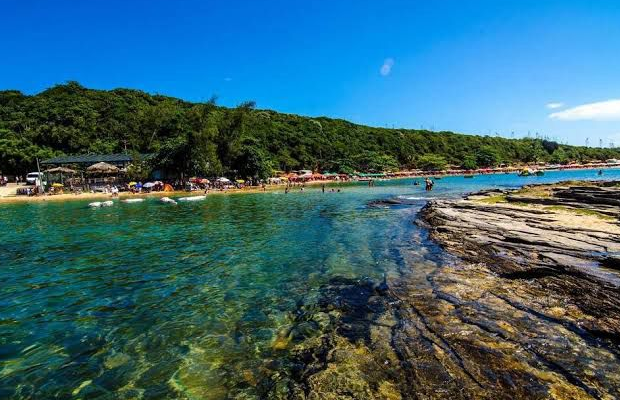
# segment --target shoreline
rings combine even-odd
[[[0,191],[0,204],[49,202],[68,201],[93,200],[113,199],[112,194],[98,193],[82,193],[78,195],[72,194],[47,195],[37,196],[19,196],[15,194],[3,195]],[[258,193],[271,192],[284,189],[287,184],[271,184],[266,186],[266,191],[259,187],[251,187],[239,189],[217,190],[210,190],[207,195],[215,195],[249,194]],[[181,196],[203,195],[204,191],[197,191],[191,192],[178,190],[171,192],[162,192],[140,193],[133,194],[128,192],[120,192],[117,199]],[[386,181],[408,179],[421,179],[427,177],[463,177],[469,174],[436,174],[430,173],[425,175],[396,176],[378,179],[380,181]],[[351,184],[352,183],[365,183],[365,181],[358,181],[354,180],[344,181],[331,181],[317,180],[304,182],[304,184],[309,186]],[[507,175],[517,173],[515,172],[508,172],[495,171],[482,174],[477,174],[473,177],[488,175]],[[586,168],[555,170],[546,170],[548,171],[597,170],[602,168],[596,167],[586,167]],[[619,166],[612,166],[604,169],[619,169]],[[21,185],[18,187],[23,187],[26,185]]]
[[[120,199],[120,200],[137,198],[166,197],[188,197],[192,196],[205,195],[204,191],[183,191],[178,190],[170,192],[160,192],[140,193],[120,192],[118,197],[113,197],[108,193],[95,193],[67,194],[32,196],[24,196],[12,195],[0,197],[0,204],[21,203],[55,202],[66,201],[95,200],[107,200]],[[283,188],[284,184],[277,187],[272,185],[267,187],[264,192],[260,187],[252,188],[220,190],[210,190],[206,196],[217,195],[246,194],[268,192]]]

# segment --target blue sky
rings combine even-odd
[[[483,134],[521,137],[538,132],[568,143],[597,145],[602,138],[606,147],[611,139],[620,147],[620,2],[616,0],[556,0],[324,1],[217,1],[1,0],[0,49],[0,89],[18,89],[31,95],[57,83],[75,79],[87,87],[105,89],[127,87],[199,101],[218,95],[222,105],[234,105],[246,100],[255,100],[259,107],[307,115],[337,117],[375,126],[426,128]]]

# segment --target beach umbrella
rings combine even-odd
[[[77,172],[76,171],[69,168],[63,167],[58,167],[50,169],[44,171],[44,172],[49,173],[55,173],[70,174],[74,174]]]
[[[136,186],[137,184],[137,182],[133,181],[131,182],[130,183],[129,181],[128,186]]]
[[[63,187],[63,184],[59,183],[55,183],[51,185],[54,187]]]
[[[151,188],[155,186],[156,184],[152,182],[148,182],[143,185],[144,188]]]
[[[217,179],[217,182],[226,183],[232,182],[227,178],[223,177],[221,177]]]
[[[87,172],[92,173],[117,173],[119,172],[119,168],[113,165],[104,162],[100,162],[90,166],[87,168]]]
[[[241,184],[245,183],[245,180],[241,179],[237,179],[236,182]]]

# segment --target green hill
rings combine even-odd
[[[7,174],[30,172],[35,167],[36,157],[42,159],[64,154],[136,152],[156,154],[148,167],[165,169],[192,175],[266,176],[275,170],[307,169],[340,172],[382,170],[401,168],[437,168],[449,164],[470,168],[492,166],[501,163],[548,161],[559,163],[595,159],[620,158],[619,150],[567,146],[548,141],[533,139],[510,140],[504,138],[418,130],[375,128],[323,117],[313,118],[256,109],[251,101],[234,108],[219,107],[215,102],[193,103],[170,97],[148,94],[138,90],[118,89],[108,91],[87,89],[73,81],[30,96],[14,91],[0,91],[0,170]]]

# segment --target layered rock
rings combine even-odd
[[[616,216],[619,210],[613,204],[620,196],[620,188],[614,182],[596,185],[568,184],[530,187],[515,191],[478,193],[462,200],[431,202],[421,212],[422,223],[428,227],[431,237],[457,258],[430,277],[437,300],[448,304],[451,310],[433,316],[437,321],[452,316],[450,324],[472,330],[476,339],[457,339],[467,343],[468,348],[488,349],[487,345],[498,346],[484,364],[477,362],[474,369],[483,374],[495,373],[504,364],[503,376],[528,372],[530,385],[520,387],[522,393],[514,392],[514,397],[535,398],[615,398],[620,396],[620,278],[617,272],[617,255],[620,251],[620,229]],[[474,357],[466,351],[460,356],[471,362]],[[450,331],[449,327],[438,324],[440,331]]]

